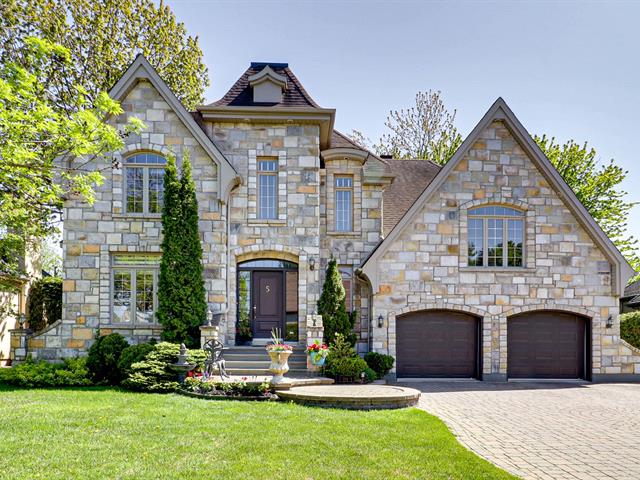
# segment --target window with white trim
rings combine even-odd
[[[335,230],[339,232],[351,232],[353,229],[353,178],[349,176],[335,176]]]
[[[259,159],[257,171],[258,182],[258,218],[263,219],[277,219],[278,185],[278,161],[275,159]]]
[[[158,154],[152,153],[138,153],[125,158],[125,210],[129,213],[154,214],[160,214],[163,206],[164,178],[166,163],[166,159]]]
[[[524,212],[516,209],[499,205],[487,205],[468,210],[468,265],[478,267],[523,267],[524,227]]]
[[[157,309],[157,293],[160,257],[156,255],[134,254],[123,254],[113,256],[111,295],[112,295],[112,323],[116,324],[139,325],[145,325],[157,323],[155,316]]]

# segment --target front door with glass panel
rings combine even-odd
[[[298,341],[298,265],[289,261],[270,259],[260,259],[243,262],[238,265],[238,281],[237,285],[238,313],[236,328],[236,342],[240,344],[246,344],[254,340],[262,340],[270,338],[273,329],[278,328],[286,341]]]
[[[252,284],[253,286],[253,303],[252,307],[253,311],[253,317],[252,328],[253,338],[270,338],[272,330],[277,329],[281,331],[283,326],[283,272],[277,271],[254,271]]]

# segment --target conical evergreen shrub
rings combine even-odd
[[[198,207],[189,157],[186,153],[183,160],[182,175],[179,180],[174,157],[169,157],[164,179],[164,200],[162,216],[163,235],[158,294],[158,320],[163,326],[162,339],[171,342],[183,342],[190,347],[198,347],[200,335],[199,328],[206,318],[206,293],[203,280],[202,249],[198,226]]]
[[[346,312],[345,301],[346,295],[341,276],[338,269],[336,260],[332,258],[327,267],[326,273],[321,295],[318,304],[318,313],[323,316],[324,334],[325,343],[332,345],[335,343],[336,333],[341,334],[351,345],[355,345],[356,336],[353,330],[355,316],[351,316]]]

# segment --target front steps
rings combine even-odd
[[[223,354],[227,373],[231,375],[259,376],[266,375],[270,375],[268,369],[270,362],[270,358],[264,346],[234,346],[230,347],[225,347]],[[317,376],[318,374],[308,371],[306,367],[306,363],[307,357],[304,351],[304,347],[300,345],[293,345],[293,352],[288,359],[289,371],[287,376]]]

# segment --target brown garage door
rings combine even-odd
[[[585,332],[586,324],[583,318],[572,314],[550,311],[529,312],[508,319],[508,377],[513,378],[569,378],[574,379],[585,378]]]
[[[397,345],[397,376],[401,378],[417,377],[452,378],[470,378],[478,376],[478,345],[479,323],[477,318],[466,314],[444,310],[429,310],[412,313],[398,317],[396,323]]]

